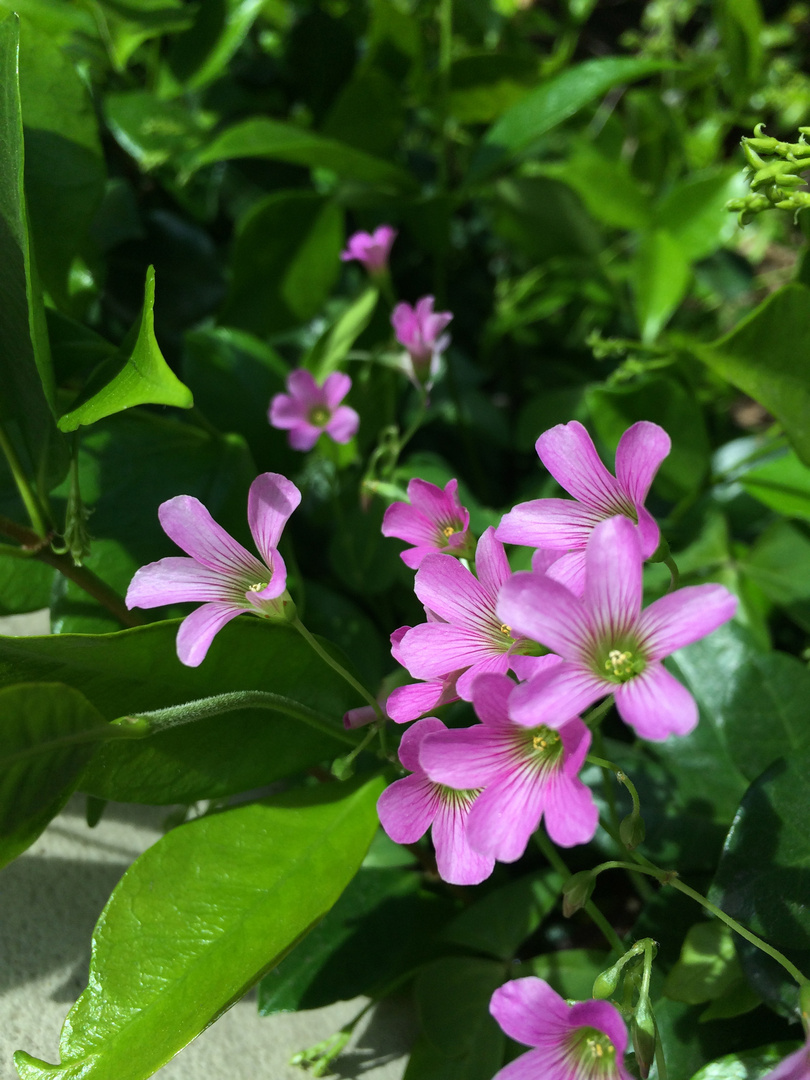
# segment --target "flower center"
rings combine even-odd
[[[646,664],[643,658],[636,656],[632,651],[615,648],[609,651],[603,665],[608,678],[613,682],[624,683],[644,670]]]
[[[330,416],[329,410],[322,406],[315,406],[310,412],[309,417],[310,423],[317,427],[323,427],[329,422]]]
[[[250,585],[247,591],[256,592],[260,592],[267,588],[270,582],[257,582]]]
[[[511,637],[512,632],[511,627],[504,623],[502,623],[499,629],[502,634],[507,637]]]
[[[530,758],[537,766],[553,767],[563,752],[563,748],[558,731],[543,725],[528,730],[525,737],[526,741],[525,745]]]
[[[594,1080],[601,1077],[611,1077],[616,1075],[616,1050],[608,1036],[592,1027],[586,1027],[572,1033],[570,1038],[571,1064],[577,1068],[577,1076],[585,1080]]]
[[[457,531],[454,527],[450,525],[446,525],[442,530],[443,535],[447,538],[453,535]]]

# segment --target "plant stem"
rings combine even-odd
[[[2,425],[0,423],[0,448],[6,458],[16,486],[23,502],[34,530],[39,538],[45,539],[50,531],[45,519],[45,515],[38,498],[30,484],[15,450]]]
[[[39,537],[33,530],[0,516],[0,533],[17,541],[25,551],[26,556],[35,558],[51,566],[67,578],[71,580],[113,614],[124,626],[129,628],[143,625],[144,621],[140,614],[129,611],[120,595],[85,566],[76,566],[68,553],[58,554],[51,549],[48,538]]]
[[[613,951],[621,956],[627,951],[618,935],[607,919],[591,899],[584,905],[584,909],[603,935]],[[555,847],[542,830],[538,830],[534,835],[535,842],[550,864],[565,880],[572,876],[566,864]]]
[[[336,660],[328,654],[297,617],[292,620],[293,626],[325,663],[341,676],[348,684],[354,688],[373,709],[380,723],[385,722],[385,716],[378,702],[361,683],[357,680]]]
[[[634,870],[654,877],[663,885],[669,885],[688,896],[728,926],[735,932],[772,958],[783,967],[801,987],[810,982],[783,954],[754,934],[702,895],[680,880],[676,871],[664,870],[655,866],[644,858],[643,862],[629,863],[622,861],[609,861],[599,865],[593,871],[594,876],[605,870],[612,869]]]
[[[678,587],[680,578],[679,571],[674,559],[669,555],[664,561],[664,565],[666,565],[670,572],[671,578],[669,587],[669,591],[674,591]]]

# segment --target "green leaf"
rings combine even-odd
[[[207,136],[216,119],[213,114],[190,108],[187,101],[163,101],[146,91],[136,91],[108,94],[104,99],[105,118],[110,131],[123,150],[134,158],[142,170],[147,172],[169,162],[177,169],[185,169],[190,158]]]
[[[611,965],[611,957],[609,953],[594,949],[564,949],[535,957],[527,964],[532,974],[541,978],[548,982],[556,992],[566,999],[577,1000],[589,999],[592,995],[593,983],[598,975]]]
[[[810,867],[810,837],[806,825],[810,811],[810,750],[803,748],[776,762],[753,782],[743,798],[726,842],[710,894],[712,901],[770,944],[783,952],[802,970],[810,968],[810,908],[807,903],[806,881]],[[746,975],[753,988],[782,1011],[794,1011],[797,1006],[796,985],[786,972],[758,950],[741,948],[740,955]]]
[[[197,819],[168,833],[133,864],[114,891],[99,920],[94,934],[89,985],[67,1016],[60,1041],[61,1065],[54,1067],[18,1051],[14,1058],[21,1080],[39,1080],[56,1076],[71,1080],[146,1080],[234,1002],[331,908],[359,866],[377,825],[375,802],[384,784],[376,777],[364,783],[322,785]]]
[[[191,392],[174,374],[164,359],[154,334],[155,268],[147,269],[144,303],[134,345],[129,350],[122,364],[111,361],[99,370],[69,411],[63,414],[58,423],[60,430],[71,431],[137,405],[146,404],[170,405],[180,408],[191,408],[194,404]],[[110,368],[118,366],[119,370],[112,375]]]
[[[13,444],[29,477],[40,476],[45,472],[47,489],[60,481],[67,471],[68,461],[66,446],[55,426],[56,397],[41,295],[30,248],[23,180],[24,162],[22,122],[18,81],[19,29],[17,16],[11,15],[0,24],[0,298],[0,364],[2,368],[3,393],[0,399],[0,420]]]
[[[4,616],[35,611],[47,607],[50,602],[55,571],[44,563],[33,558],[0,557],[0,615]]]
[[[106,174],[92,99],[67,52],[36,24],[23,20],[21,24],[20,53],[20,85],[25,141],[25,185],[32,236],[37,255],[37,265],[44,284],[53,298],[63,306],[68,303],[68,276],[73,259],[79,254],[89,259],[93,253],[88,236],[93,217],[101,201]]]
[[[315,168],[328,169],[341,178],[406,191],[414,188],[415,184],[409,174],[394,164],[332,139],[293,125],[265,118],[252,118],[239,123],[221,133],[195,155],[194,164],[196,168],[219,161],[240,158],[260,157]]]
[[[305,357],[302,366],[311,371],[318,382],[322,382],[328,374],[337,369],[357,339],[369,324],[376,307],[379,295],[378,291],[374,286],[370,286],[351,303],[321,335]]]
[[[259,987],[259,1011],[262,1015],[321,1007],[338,1000],[383,992],[390,983],[430,958],[434,944],[434,935],[453,909],[450,902],[422,889],[418,872],[397,869],[364,869],[357,874],[328,915],[280,965],[263,979]]]
[[[305,191],[276,192],[258,202],[240,223],[234,249],[232,283],[222,314],[222,321],[259,335],[270,334],[301,325],[317,314],[340,274],[340,253],[344,240],[343,212],[335,203],[313,192]]]
[[[172,41],[168,56],[168,63],[174,77],[189,89],[199,89],[207,85],[225,72],[229,60],[238,49],[265,5],[265,0],[209,0],[198,5],[194,24]]]
[[[788,452],[782,456],[751,469],[739,478],[746,491],[765,505],[785,516],[810,521],[810,470],[805,462],[793,452]]]
[[[235,691],[256,690],[270,691],[308,707],[342,735],[342,713],[359,704],[357,693],[326,665],[293,629],[250,618],[240,618],[219,632],[203,665],[196,669],[185,667],[177,659],[174,645],[178,621],[159,623],[116,634],[9,638],[0,638],[1,681],[6,684],[27,681],[59,680],[81,691],[107,721]],[[346,750],[343,742],[282,713],[255,709],[247,709],[195,722],[143,740],[118,742],[102,747],[83,776],[80,789],[97,797],[163,805],[219,797],[267,784],[333,758]]]
[[[616,86],[636,81],[670,66],[658,61],[632,57],[608,57],[589,61],[573,66],[527,94],[507,110],[487,132],[483,142],[473,159],[468,176],[468,182],[475,183],[485,179],[531,146],[537,139]]]
[[[736,955],[733,932],[723,922],[716,921],[697,923],[689,931],[682,947],[679,960],[669,972],[664,983],[663,992],[667,997],[689,1004],[696,1005],[719,998],[737,982],[742,981],[742,970]]]
[[[186,30],[192,23],[194,11],[179,0],[95,0],[94,8],[102,37],[109,50],[110,57],[117,71],[122,73],[135,52],[144,42],[169,34]]]
[[[765,1080],[772,1074],[775,1067],[789,1054],[799,1048],[799,1043],[777,1043],[760,1049],[728,1054],[706,1065],[693,1075],[691,1080]]]
[[[538,928],[546,916],[552,911],[560,896],[563,882],[559,875],[549,869],[521,878],[491,892],[467,908],[446,927],[442,934],[442,940],[507,961],[512,960],[521,944]]]
[[[727,166],[691,176],[680,182],[665,195],[655,208],[655,221],[675,242],[684,256],[690,263],[707,257],[735,235],[738,228],[735,218],[726,210],[726,204],[730,199],[746,193],[747,186],[739,169],[729,170]]]
[[[782,606],[789,615],[804,629],[810,629],[810,540],[801,529],[783,520],[775,522],[761,534],[746,556],[739,560],[740,568],[744,575],[752,580],[771,601]],[[810,508],[810,490],[808,490],[808,508]]]
[[[774,292],[732,331],[711,344],[687,343],[687,347],[714,372],[759,402],[781,422],[799,457],[806,465],[810,465],[810,289],[793,282]]]
[[[642,238],[638,254],[633,265],[632,276],[637,319],[642,339],[646,344],[654,342],[671,317],[686,294],[691,278],[691,273],[688,255],[677,239],[667,230],[657,229],[646,234]]]
[[[528,93],[536,79],[536,64],[530,59],[502,53],[481,53],[461,57],[453,62],[450,72],[450,113],[460,123],[491,123]]]
[[[495,989],[504,982],[504,965],[495,961],[461,957],[441,959],[424,968],[416,980],[415,994],[424,1037],[415,1046],[405,1074],[405,1080],[490,1080],[503,1062],[505,1038],[488,1011],[489,1002]]]
[[[640,230],[649,227],[652,216],[651,200],[646,190],[633,176],[627,163],[620,158],[610,159],[590,144],[583,141],[575,144],[572,154],[566,161],[558,163],[537,163],[532,171],[562,181],[575,190],[592,216],[597,220],[611,227]]]
[[[52,682],[10,686],[0,690],[0,866],[6,865],[32,843],[62,807],[71,793],[82,770],[96,749],[98,739],[110,731],[100,713],[77,690],[60,683]]]

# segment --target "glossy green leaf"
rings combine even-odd
[[[478,182],[506,164],[509,159],[527,150],[537,139],[616,86],[637,81],[668,66],[658,61],[632,57],[608,57],[587,61],[569,68],[527,94],[504,113],[488,131],[474,158],[468,176],[468,182]]]
[[[163,805],[221,796],[258,787],[332,759],[344,752],[342,717],[346,710],[359,704],[357,694],[321,660],[294,630],[246,616],[233,622],[218,634],[204,663],[198,668],[187,668],[178,661],[174,647],[178,621],[159,623],[116,634],[13,638],[0,638],[3,683],[57,679],[80,690],[107,721],[234,691],[262,690],[280,694],[316,712],[323,725],[317,730],[282,713],[250,708],[198,721],[143,740],[119,742],[101,748],[81,780],[81,789],[98,797]],[[335,739],[326,733],[334,725]]]
[[[736,220],[726,209],[726,202],[747,192],[747,186],[739,169],[722,167],[690,176],[673,187],[655,207],[655,223],[671,236],[687,260],[693,262],[706,257],[734,236],[738,228]]]
[[[263,1015],[302,1009],[318,1008],[338,1000],[383,992],[387,986],[431,957],[436,932],[454,908],[450,902],[423,889],[419,874],[413,870],[364,868],[359,871],[331,911],[300,945],[263,979],[259,987],[259,1011]]]
[[[62,807],[74,788],[82,770],[98,746],[98,739],[107,732],[108,726],[97,710],[75,689],[57,682],[5,686],[0,692],[0,866],[5,865],[31,844]]]
[[[321,382],[341,364],[359,336],[367,327],[374,313],[379,295],[378,290],[374,286],[370,286],[353,301],[322,334],[304,359],[303,366],[312,371],[317,381]]]
[[[196,167],[236,158],[260,157],[315,168],[328,169],[343,179],[404,190],[412,188],[414,183],[409,174],[390,162],[373,156],[348,145],[296,126],[267,118],[254,118],[241,122],[219,134],[196,154],[194,162]]]
[[[747,492],[772,509],[785,516],[810,521],[810,469],[798,454],[790,452],[782,456],[755,467],[739,478]]]
[[[58,423],[61,431],[71,431],[137,405],[146,404],[170,405],[180,408],[191,408],[193,404],[192,394],[173,372],[164,359],[154,334],[155,270],[151,267],[147,270],[143,308],[134,345],[124,350],[126,354],[122,364],[111,361],[99,370],[69,411],[63,414]]]
[[[242,43],[265,4],[265,0],[208,0],[198,5],[193,25],[173,39],[168,56],[168,63],[175,78],[189,89],[199,89],[223,74],[230,59]]]
[[[778,760],[753,782],[743,798],[726,842],[710,894],[711,900],[773,946],[782,951],[803,971],[810,970],[810,908],[807,903],[807,879],[810,868],[810,836],[806,827],[810,806],[810,751],[806,747]],[[797,1008],[797,988],[789,975],[763,954],[751,949],[740,954],[750,984],[769,1001],[785,1011]]]
[[[690,342],[688,346],[711,370],[756,400],[781,422],[799,457],[806,464],[810,464],[810,289],[793,282],[777,290],[744,319],[727,335],[708,345]]]
[[[553,909],[560,897],[563,881],[554,871],[545,870],[521,878],[491,892],[468,907],[449,924],[442,933],[442,940],[507,961],[512,960],[521,944],[539,927],[543,920]]]
[[[119,72],[123,72],[136,51],[143,43],[167,34],[176,33],[188,29],[193,19],[193,10],[181,0],[95,0],[94,6],[100,34],[105,41],[114,65]]]
[[[23,184],[24,159],[22,122],[18,81],[19,47],[19,26],[13,14],[0,23],[0,297],[0,364],[2,368],[3,393],[0,399],[0,421],[14,445],[24,468],[30,477],[45,475],[48,489],[65,475],[68,462],[65,444],[55,427],[56,396],[39,282],[32,261]]]
[[[377,825],[375,804],[383,783],[376,777],[363,783],[322,785],[200,818],[168,833],[134,863],[114,891],[95,929],[89,986],[70,1011],[60,1039],[61,1064],[55,1068],[19,1051],[14,1058],[21,1080],[61,1077],[72,1080],[146,1080],[237,999],[330,909],[358,867]]]
[[[47,607],[50,602],[55,571],[44,563],[32,558],[24,559],[0,556],[0,615],[4,616],[35,611]]]
[[[635,298],[636,314],[642,340],[647,343],[654,342],[671,317],[686,294],[691,277],[688,255],[677,239],[667,230],[657,229],[642,237],[638,255],[634,264],[632,278]]]
[[[142,170],[149,171],[169,162],[176,168],[182,168],[206,138],[215,121],[214,115],[190,108],[186,101],[163,101],[146,91],[135,90],[130,92],[107,95],[105,99],[105,119],[112,134],[121,147],[136,160]]]
[[[718,998],[742,979],[742,971],[736,956],[733,933],[723,922],[716,920],[696,924],[690,929],[682,946],[679,960],[666,976],[663,989],[665,995],[675,1000],[690,1004],[700,1004]]]
[[[766,1080],[773,1072],[776,1066],[787,1056],[799,1048],[797,1043],[778,1043],[755,1050],[728,1054],[706,1065],[693,1075],[691,1080]]]
[[[20,84],[25,141],[25,185],[31,231],[37,255],[37,267],[47,291],[63,306],[68,302],[68,274],[74,258],[79,255],[88,258],[93,254],[88,235],[93,216],[101,201],[106,174],[92,98],[68,54],[36,24],[22,20],[20,43]]]
[[[262,335],[292,328],[307,322],[320,310],[340,272],[340,253],[344,240],[343,213],[334,202],[309,191],[276,192],[258,202],[240,223],[234,250],[231,287],[222,312],[222,322]]]

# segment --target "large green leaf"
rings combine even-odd
[[[95,0],[94,9],[100,34],[106,45],[114,65],[119,72],[123,72],[134,53],[146,41],[188,29],[193,20],[193,8],[179,0]]]
[[[67,470],[67,452],[54,424],[56,406],[55,389],[40,290],[32,259],[23,186],[24,159],[22,122],[18,82],[19,40],[18,20],[13,14],[0,23],[0,369],[2,373],[2,391],[0,395],[0,421],[14,444],[29,477],[41,476],[44,462],[48,488],[59,481]]]
[[[797,1043],[777,1043],[755,1050],[728,1054],[706,1065],[693,1075],[692,1080],[767,1080],[779,1063],[789,1054],[799,1048]]]
[[[61,1064],[55,1068],[20,1051],[14,1057],[21,1080],[61,1077],[67,1080],[146,1080],[205,1028],[272,966],[331,908],[359,866],[377,825],[375,802],[384,784],[376,777],[364,783],[323,785],[197,819],[168,833],[133,864],[114,891],[99,920],[94,935],[89,986],[69,1012],[60,1039]]]
[[[770,508],[785,516],[810,521],[810,468],[794,452],[789,452],[784,455],[756,466],[743,474],[740,478],[740,482],[748,493]]]
[[[109,129],[120,146],[137,161],[142,170],[149,171],[170,161],[174,168],[181,170],[206,137],[215,121],[215,115],[190,108],[187,101],[165,101],[146,91],[135,90],[129,92],[108,94],[104,100],[105,116]]]
[[[174,643],[178,622],[165,622],[110,635],[62,635],[40,638],[0,638],[1,681],[6,684],[38,680],[58,680],[79,689],[107,721],[235,691],[260,690],[276,693],[315,711],[325,728],[334,727],[334,738],[280,712],[246,709],[180,726],[141,741],[123,741],[102,747],[81,779],[80,789],[105,799],[162,804],[197,801],[255,788],[335,757],[344,752],[342,714],[359,703],[358,695],[291,629],[244,616],[219,633],[201,668],[187,668],[177,660]]]
[[[810,873],[810,836],[806,826],[810,812],[810,749],[805,747],[772,764],[750,787],[742,801],[727,839],[710,894],[711,900],[773,946],[783,951],[805,973],[810,972],[810,908],[807,903],[807,884]],[[741,957],[746,974],[753,987],[770,1001],[785,1010],[796,1009],[797,992],[795,984],[785,971],[756,949],[741,949]]]
[[[344,179],[407,190],[416,186],[408,173],[390,162],[300,127],[261,117],[245,120],[226,130],[198,152],[193,162],[198,167],[227,159],[257,157],[266,158],[314,168],[328,169]]]
[[[655,223],[672,237],[687,260],[693,262],[706,257],[735,235],[737,228],[736,220],[726,211],[726,203],[732,198],[745,193],[746,184],[738,168],[721,167],[693,175],[677,184],[666,193],[655,208]]]
[[[198,6],[194,23],[189,29],[175,38],[168,55],[168,62],[174,77],[190,89],[199,89],[225,73],[228,60],[239,47],[265,5],[265,0],[208,0]]]
[[[77,778],[98,745],[98,740],[110,731],[101,714],[77,690],[63,684],[52,682],[11,686],[0,689],[0,867],[9,862],[33,842],[63,805],[75,786]]]
[[[379,294],[375,287],[369,286],[326,328],[304,359],[303,366],[312,371],[317,381],[321,382],[340,365],[357,339],[369,324],[376,307]]]
[[[154,334],[155,270],[150,266],[146,276],[144,303],[134,345],[126,349],[123,362],[111,360],[101,367],[69,411],[62,415],[58,423],[61,431],[72,431],[137,405],[146,404],[170,405],[180,408],[190,408],[194,405],[191,392],[177,377],[165,361]]]
[[[319,311],[336,281],[340,271],[339,255],[344,239],[343,213],[336,203],[310,191],[279,191],[258,202],[240,223],[234,250],[231,287],[222,312],[222,321],[260,335],[282,331],[305,323]]]
[[[507,110],[488,131],[472,162],[468,177],[468,182],[479,182],[504,165],[513,157],[528,149],[537,139],[616,86],[636,81],[669,66],[658,61],[632,57],[608,57],[587,61],[569,68],[524,96]]]
[[[686,294],[691,277],[691,272],[687,253],[675,237],[668,230],[656,229],[642,236],[638,254],[633,264],[632,277],[635,299],[636,315],[643,342],[653,342],[667,323]]]
[[[779,289],[765,300],[730,333],[710,344],[691,342],[687,345],[710,369],[759,402],[781,422],[799,457],[806,465],[810,465],[810,289],[795,282]]]
[[[50,601],[54,575],[54,569],[35,558],[0,557],[0,615],[20,614],[46,608]]]

